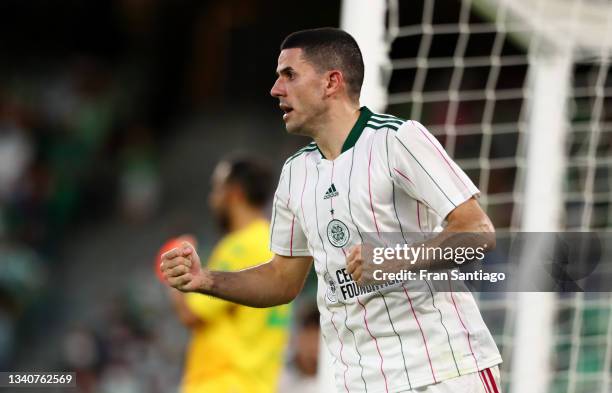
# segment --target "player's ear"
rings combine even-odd
[[[342,73],[338,70],[331,70],[333,71],[328,71],[327,82],[326,90],[328,95],[334,94],[340,90],[344,84],[344,79]]]

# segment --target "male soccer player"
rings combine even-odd
[[[271,94],[278,99],[288,133],[310,136],[314,141],[290,157],[284,164],[275,196],[270,244],[274,255],[270,262],[236,273],[217,272],[200,268],[197,254],[188,243],[163,255],[162,270],[172,285],[183,291],[194,291],[257,307],[267,307],[291,301],[299,293],[313,260],[318,277],[318,302],[323,337],[335,360],[335,377],[338,391],[357,392],[498,393],[500,355],[470,293],[453,291],[437,292],[408,281],[369,290],[353,281],[363,281],[362,237],[366,234],[381,234],[392,232],[430,232],[439,226],[444,228],[440,236],[455,232],[494,233],[494,228],[474,197],[479,191],[429,132],[417,121],[404,121],[392,116],[374,113],[358,104],[364,69],[360,48],[352,37],[340,29],[324,28],[293,33],[284,40],[278,60],[277,75]]]
[[[181,393],[276,393],[288,336],[289,306],[285,305],[264,309],[251,308],[195,293],[184,294],[172,288],[172,296],[179,318],[191,330],[192,336],[188,349],[181,389]],[[271,172],[265,164],[253,158],[244,157],[222,160],[213,173],[210,206],[221,228],[226,234],[213,250],[207,268],[224,271],[235,271],[255,265],[273,256],[268,248],[269,223],[264,217],[263,208],[268,199],[273,181]]]

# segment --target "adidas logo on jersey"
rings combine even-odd
[[[324,199],[328,199],[332,197],[338,196],[339,194],[334,185],[333,182],[327,191],[324,196]]]

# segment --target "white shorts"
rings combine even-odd
[[[439,383],[401,392],[399,393],[502,393],[500,385],[500,374],[498,365],[478,372],[468,374],[439,382]]]

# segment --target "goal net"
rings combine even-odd
[[[363,49],[367,71],[362,103],[403,118],[417,120],[427,126],[483,193],[480,201],[499,231],[611,230],[612,225],[612,71],[609,64],[612,51],[612,2],[605,0],[397,0],[380,1],[344,0],[341,25],[356,37]],[[523,393],[612,393],[612,297],[610,293],[577,293],[560,296],[550,293],[483,294],[479,295],[480,308],[505,359],[502,368],[504,392]]]

